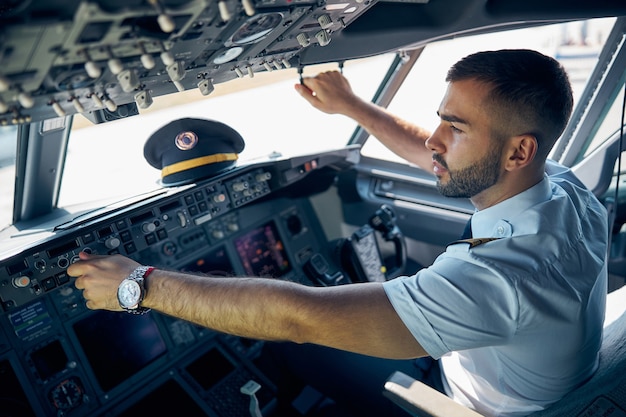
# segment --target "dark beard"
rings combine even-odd
[[[467,167],[456,170],[450,170],[442,157],[438,154],[433,154],[433,159],[448,169],[449,179],[446,184],[442,184],[440,179],[436,182],[438,190],[443,196],[457,198],[471,198],[493,185],[498,181],[500,174],[501,163],[499,162],[501,157],[501,149],[494,149],[482,159]]]

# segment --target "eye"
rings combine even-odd
[[[462,133],[462,130],[458,128],[452,124],[450,124],[450,127],[453,132],[458,133]]]

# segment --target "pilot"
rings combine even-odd
[[[334,71],[304,79],[297,91],[319,111],[348,115],[403,158],[433,172],[442,195],[469,198],[476,210],[471,219],[472,239],[450,244],[431,266],[384,283],[366,283],[320,288],[269,279],[208,278],[143,266],[123,256],[101,256],[85,254],[67,270],[85,297],[88,308],[121,311],[151,308],[220,331],[252,338],[317,345],[367,356],[399,360],[430,357],[443,391],[454,399],[488,416],[520,416],[545,408],[587,380],[596,370],[601,341],[606,289],[607,212],[598,200],[565,168],[547,160],[548,153],[564,129],[572,109],[572,90],[563,68],[554,59],[530,50],[501,50],[471,54],[453,65],[447,75],[448,87],[438,109],[440,121],[432,133],[355,96],[344,76]],[[124,295],[127,277],[143,277],[143,299]],[[393,415],[375,408],[360,415]],[[363,394],[361,402],[368,405],[375,400]]]

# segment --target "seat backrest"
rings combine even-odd
[[[582,386],[570,393],[547,409],[533,414],[532,417],[554,417],[558,416],[597,417],[605,416],[616,417],[626,416],[626,285],[618,290],[611,292],[607,298],[607,312],[604,325],[604,333],[599,362],[599,367],[593,377]]]

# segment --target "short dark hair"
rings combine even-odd
[[[446,81],[451,82],[472,79],[488,84],[493,87],[489,96],[491,103],[487,103],[489,110],[495,117],[495,135],[506,135],[531,134],[536,137],[538,144],[538,154],[545,158],[565,128],[572,112],[573,102],[572,90],[567,74],[561,64],[552,58],[533,50],[517,49],[479,52],[465,57],[452,66],[448,72]]]

